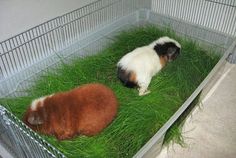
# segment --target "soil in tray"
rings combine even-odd
[[[119,102],[119,108],[118,115],[114,121],[100,134],[93,137],[79,136],[71,140],[61,141],[57,141],[54,137],[41,135],[42,137],[68,157],[106,157],[110,158],[121,157],[132,157],[158,130],[176,111],[191,94],[208,74],[217,62],[220,56],[214,54],[211,50],[205,51],[196,43],[189,40],[177,37],[174,32],[167,29],[161,30],[153,26],[140,27],[134,28],[127,31],[122,32],[112,39],[112,44],[96,55],[75,59],[67,65],[62,61],[61,65],[56,69],[50,70],[42,75],[29,90],[29,96],[11,99],[1,99],[1,103],[11,110],[17,117],[21,119],[24,112],[33,99],[46,95],[60,91],[64,91],[86,83],[97,82],[105,84],[114,90]],[[168,36],[174,38],[181,44],[182,48],[180,56],[161,70],[152,80],[149,88],[151,93],[142,97],[138,96],[138,90],[124,87],[117,78],[116,70],[116,65],[118,61],[122,56],[136,48],[150,43],[162,36]],[[175,140],[181,144],[181,134],[180,126],[174,125],[169,131],[165,140]]]

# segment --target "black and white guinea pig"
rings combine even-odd
[[[177,58],[177,57],[180,53],[181,46],[177,41],[166,36],[165,36],[156,40],[150,44],[145,46],[139,47],[130,52],[121,58],[117,65],[118,69],[118,77],[125,86],[132,88],[138,86],[139,94],[140,96],[145,95],[149,93],[148,87],[153,76],[157,74],[166,64],[166,63],[171,61]]]

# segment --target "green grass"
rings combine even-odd
[[[40,77],[33,87],[28,90],[30,95],[26,97],[16,98],[13,100],[2,100],[1,102],[7,106],[17,117],[21,119],[26,107],[30,104],[31,100],[42,96],[60,91],[65,91],[80,85],[87,83],[96,82],[102,83],[113,89],[119,101],[119,110],[118,115],[111,125],[104,130],[101,134],[93,137],[79,136],[72,140],[62,141],[57,141],[54,137],[41,135],[49,142],[57,148],[67,156],[72,158],[79,157],[92,157],[96,158],[103,157],[111,158],[122,157],[132,157],[158,130],[176,111],[191,94],[212,69],[219,59],[219,56],[215,55],[210,51],[206,51],[190,40],[179,38],[171,30],[161,30],[152,26],[134,28],[121,33],[113,38],[114,42],[100,53],[96,55],[84,58],[75,59],[69,64],[62,63],[57,69],[48,72],[44,75]],[[152,80],[149,88],[152,92],[146,96],[139,97],[137,89],[130,89],[123,86],[117,78],[116,71],[116,64],[121,57],[135,48],[141,46],[148,44],[159,37],[167,35],[176,39],[181,43],[182,47],[181,55],[174,61],[170,63],[156,76]],[[167,143],[171,140],[181,143],[181,123],[183,119],[174,124],[168,132],[165,139]]]

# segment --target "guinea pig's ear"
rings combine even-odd
[[[43,124],[43,120],[42,117],[39,117],[41,116],[37,113],[32,113],[30,114],[29,115],[27,121],[32,125],[39,125]]]
[[[180,53],[180,48],[179,48],[175,46],[174,47],[170,47],[167,49],[167,53],[168,61],[172,61],[172,60],[176,59],[176,58]]]

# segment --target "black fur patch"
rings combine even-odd
[[[154,49],[159,56],[167,56],[171,58],[172,58],[173,55],[173,59],[174,57],[175,59],[180,52],[180,48],[176,46],[176,44],[172,42],[167,42],[163,44],[156,44],[154,47]]]
[[[128,73],[120,67],[118,67],[118,71],[117,75],[120,80],[125,86],[129,88],[133,88],[137,86],[137,83],[134,82],[129,80],[131,76],[131,74],[129,71]]]

